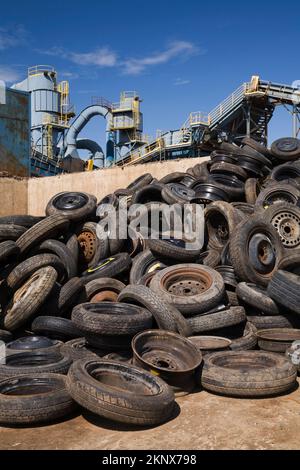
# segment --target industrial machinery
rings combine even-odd
[[[36,176],[53,175],[65,171],[70,172],[119,165],[129,165],[151,161],[207,155],[212,146],[221,141],[236,141],[248,135],[267,146],[268,136],[268,125],[277,106],[283,106],[290,111],[293,119],[293,135],[298,137],[300,125],[300,90],[295,86],[284,85],[263,81],[257,76],[252,77],[250,82],[245,83],[209,113],[192,112],[180,129],[157,133],[156,138],[152,139],[143,134],[143,116],[140,109],[141,100],[136,92],[121,92],[119,103],[112,103],[103,98],[93,98],[92,103],[76,115],[69,101],[69,85],[68,81],[57,82],[57,73],[53,67],[41,65],[28,68],[28,78],[12,87],[15,92],[21,92],[31,97],[31,157],[30,174]],[[99,115],[106,120],[106,148],[104,152],[98,143],[87,138],[82,138],[81,133],[90,119]],[[89,161],[86,163],[81,160],[79,152],[82,148],[89,151]]]

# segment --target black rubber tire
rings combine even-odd
[[[175,306],[183,315],[187,317],[199,314],[210,310],[220,303],[223,299],[225,295],[225,288],[224,281],[221,275],[210,267],[196,264],[181,264],[166,268],[155,274],[150,283],[150,289],[165,302]],[[183,275],[187,276],[187,272],[192,272],[194,276],[197,276],[199,283],[201,282],[205,284],[209,283],[209,287],[202,291],[195,294],[183,295],[175,295],[165,289],[163,281],[166,277],[172,275],[183,280]]]
[[[62,352],[69,356],[72,360],[73,362],[79,359],[94,358],[100,357],[94,352],[93,348],[90,348],[85,338],[81,337],[82,338],[76,338],[72,340],[70,340],[63,344],[61,348]]]
[[[60,419],[76,411],[77,405],[71,397],[66,388],[66,379],[63,375],[51,373],[43,374],[32,374],[16,378],[14,377],[2,380],[0,383],[0,423],[3,425],[32,425],[38,423],[42,423]],[[24,390],[27,391],[24,395]]]
[[[190,336],[191,330],[186,320],[175,307],[165,302],[158,296],[153,293],[148,287],[140,285],[129,285],[118,295],[118,301],[123,302],[123,301],[143,306],[145,308],[152,314],[159,328],[164,330],[176,332],[180,333],[183,336]]]
[[[151,252],[148,248],[140,253],[136,256],[134,258],[132,262],[132,266],[130,272],[130,284],[138,284],[138,283],[142,277],[150,272],[161,269],[165,268],[167,266],[163,262],[159,261]]]
[[[289,184],[283,182],[281,183],[273,182],[266,187],[267,188],[262,189],[257,198],[255,203],[255,207],[259,209],[264,209],[269,207],[274,200],[278,203],[280,202],[285,203],[289,203],[295,205],[297,205],[300,199],[300,190],[294,187]]]
[[[237,278],[241,280],[264,286],[266,286],[270,280],[273,274],[277,270],[279,262],[283,255],[283,248],[278,234],[275,228],[264,221],[261,217],[254,215],[243,221],[237,226],[235,233],[232,234],[230,241],[229,249],[231,262]],[[254,262],[251,262],[251,258],[248,247],[251,239],[255,234],[262,234],[267,237],[269,241],[268,243],[272,245],[273,253],[273,261],[270,266],[266,265],[266,272],[259,272],[256,268]],[[263,256],[266,255],[264,251]]]
[[[252,148],[269,159],[270,157],[270,152],[268,148],[262,144],[251,138],[247,137],[246,137],[240,142],[244,145],[246,145]]]
[[[66,245],[66,246],[72,254],[72,257],[76,266],[76,270],[77,269],[79,256],[79,245],[77,237],[75,233],[68,233],[64,240]]]
[[[295,250],[295,249],[291,251],[290,251],[283,257],[279,263],[278,268],[278,269],[286,271],[291,272],[300,276],[300,249]]]
[[[230,201],[243,201],[245,196],[245,183],[240,180],[234,176],[229,175],[211,174],[208,183],[212,183],[222,190],[225,191]]]
[[[46,215],[49,216],[56,214],[59,214],[64,216],[70,220],[78,222],[86,219],[95,215],[96,211],[96,207],[97,201],[96,197],[87,193],[71,192],[61,192],[52,197],[48,203],[46,207]],[[74,208],[59,208],[60,203],[65,200],[68,207],[68,198],[73,199],[77,198],[81,198],[81,203],[83,203],[80,207]]]
[[[208,178],[209,176],[209,168],[211,164],[211,162],[209,161],[204,161],[204,162],[194,165],[193,170],[193,176],[194,176],[198,179],[202,177]]]
[[[124,272],[129,270],[131,265],[132,261],[128,253],[120,253],[116,255],[110,257],[101,261],[98,265],[83,272],[81,278],[83,283],[86,284],[92,280],[106,277],[110,277],[112,278]]]
[[[282,270],[278,270],[274,275],[271,280],[268,286],[268,294],[274,301],[288,309],[292,312],[300,315],[300,277],[295,274]]]
[[[47,217],[40,222],[39,222],[29,229],[22,235],[18,238],[17,242],[16,242],[22,254],[26,253],[32,248],[37,245],[45,239],[54,238],[59,235],[66,233],[69,227],[69,221],[66,217],[58,214]]]
[[[0,264],[3,265],[9,261],[7,260],[14,260],[14,261],[18,259],[20,252],[19,248],[15,242],[13,241],[8,240],[0,243]]]
[[[211,249],[211,248],[206,252],[201,253],[200,258],[198,258],[202,261],[200,263],[198,259],[198,263],[203,265],[214,269],[215,268],[220,264],[221,260],[221,254],[219,250]]]
[[[239,212],[229,203],[222,201],[217,201],[208,205],[204,212],[206,226],[208,237],[208,247],[219,250],[223,248],[228,241],[232,233],[236,230],[236,226],[241,222],[242,218]]]
[[[92,297],[93,297],[100,292],[106,291],[110,291],[114,292],[118,294],[127,286],[120,281],[115,279],[109,278],[100,278],[102,279],[98,279],[91,281],[85,285],[85,293],[86,301],[90,301]]]
[[[89,333],[85,332],[85,337],[89,348],[93,348],[103,353],[97,354],[102,357],[106,354],[118,351],[130,350],[132,338],[132,335],[128,336],[129,335],[104,335]]]
[[[125,240],[124,238],[119,238],[120,232],[120,226],[119,219],[120,217],[119,212],[114,212],[109,214],[97,224],[97,232],[99,236],[101,232],[101,239],[105,238],[109,241],[104,246],[102,256],[100,259],[104,259],[110,255],[114,255],[119,253],[123,251]],[[115,231],[113,238],[108,231],[108,227],[112,227]],[[109,220],[111,217],[111,221]]]
[[[14,225],[21,226],[27,228],[29,228],[33,226],[37,223],[44,219],[44,217],[33,216],[29,215],[13,215],[11,216],[4,216],[0,217],[0,224],[9,225]]]
[[[196,192],[192,189],[178,183],[170,183],[165,185],[162,191],[162,195],[163,201],[170,205],[177,204],[186,204],[196,197]]]
[[[89,333],[97,335],[133,336],[139,332],[152,327],[152,316],[150,312],[143,308],[134,305],[116,302],[102,302],[100,303],[86,303],[78,305],[73,309],[72,316],[72,323],[84,334]]]
[[[246,202],[251,204],[255,204],[259,194],[258,180],[255,178],[248,178],[245,183],[245,194]]]
[[[172,390],[164,381],[137,367],[110,360],[89,360],[77,360],[70,369],[67,379],[67,388],[74,400],[84,407],[96,414],[111,420],[124,423],[146,426],[159,424],[166,421],[171,417],[174,407],[174,395]],[[93,377],[93,373],[102,373],[107,377],[112,373],[113,383],[119,377],[122,387],[110,387],[108,383],[101,384],[101,381]],[[137,384],[139,392],[137,396],[136,391]]]
[[[246,316],[244,308],[240,306],[235,307],[230,307],[229,309],[218,312],[206,314],[207,315],[197,315],[187,319],[188,323],[191,328],[194,335],[198,333],[208,332],[211,331],[231,326],[237,325],[246,321]]]
[[[280,160],[288,161],[300,159],[300,140],[295,138],[289,137],[281,138],[273,142],[271,146],[271,154]]]
[[[0,330],[0,341],[2,341],[6,343],[10,342],[11,340],[12,342],[13,337],[12,333],[8,331],[1,329]]]
[[[156,201],[161,202],[162,200],[162,190],[164,187],[164,185],[157,183],[155,184],[150,184],[138,190],[134,193],[133,193],[131,201],[131,205],[138,204],[144,204],[150,202]]]
[[[179,183],[183,179],[186,177],[186,173],[182,172],[174,172],[165,176],[159,180],[159,184]]]
[[[242,282],[237,285],[236,292],[239,299],[266,314],[273,315],[280,315],[280,309],[278,305],[267,295],[267,290],[261,287],[250,283]]]
[[[7,355],[5,364],[0,364],[0,380],[11,377],[17,377],[22,375],[41,374],[48,373],[67,374],[69,368],[72,362],[71,358],[59,352],[50,352],[38,350],[39,351],[20,352],[16,354]]]
[[[185,248],[186,242],[179,240],[181,246],[168,240],[149,238],[147,241],[147,245],[152,253],[156,258],[171,262],[173,260],[180,262],[192,262],[196,260],[199,256],[202,248],[196,249]]]
[[[69,316],[71,312],[69,311],[79,302],[80,294],[84,291],[84,287],[81,280],[77,277],[74,277],[62,286],[57,284],[53,290],[50,297],[46,303],[43,308],[43,315],[51,315],[63,317],[64,316]]]
[[[225,162],[216,163],[213,163],[210,168],[210,174],[219,173],[232,174],[242,181],[246,181],[248,177],[247,172],[242,168],[237,165]]]
[[[24,234],[27,230],[27,228],[21,226],[15,225],[8,225],[0,224],[0,242],[9,240],[14,241],[18,240],[19,237]]]
[[[37,251],[42,252],[49,252],[57,255],[64,265],[68,275],[69,280],[70,279],[77,276],[77,261],[75,256],[74,258],[72,251],[63,243],[57,240],[53,240],[49,239],[44,241],[37,247]]]
[[[64,318],[59,317],[43,316],[39,316],[32,322],[31,329],[35,334],[44,335],[51,338],[60,340],[65,341],[83,336],[81,333],[71,320]]]
[[[231,342],[230,349],[234,351],[241,351],[252,350],[256,348],[257,344],[257,338],[256,334],[257,332],[257,328],[251,322],[247,321],[245,325],[244,331],[242,336],[239,338],[231,339]]]
[[[206,356],[202,373],[202,385],[206,390],[223,395],[246,397],[259,397],[276,395],[290,390],[296,383],[297,371],[294,365],[286,358],[278,354],[259,351],[222,351]]]
[[[55,269],[57,273],[58,281],[62,282],[66,276],[66,272],[65,267],[61,260],[56,255],[52,254],[39,254],[34,256],[27,259],[19,264],[11,271],[6,280],[8,287],[14,292],[19,289],[22,284],[38,270],[46,267],[50,266]]]
[[[13,297],[5,308],[4,308],[2,321],[5,328],[10,331],[14,331],[20,327],[36,314],[51,293],[55,284],[57,277],[57,273],[55,269],[51,267],[45,267],[36,271],[15,293]]]
[[[300,328],[300,323],[296,316],[291,314],[291,315],[286,314],[284,315],[269,316],[265,315],[248,315],[247,318],[249,322],[253,323],[258,330],[262,329],[285,328]]]
[[[133,193],[138,190],[150,184],[152,184],[151,183],[153,179],[152,175],[149,173],[147,173],[142,175],[137,178],[131,183],[127,186],[127,189],[131,191]]]

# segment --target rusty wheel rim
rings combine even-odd
[[[92,297],[89,302],[92,303],[96,303],[106,301],[112,302],[116,302],[118,297],[118,295],[116,292],[107,290],[105,291],[103,291],[99,292]]]
[[[199,269],[191,268],[188,269],[184,268],[179,268],[171,272],[166,274],[162,277],[161,282],[162,287],[168,292],[173,295],[187,297],[193,296],[201,294],[205,292],[211,287],[212,283],[212,277],[206,272]]]
[[[284,246],[289,247],[294,247],[300,245],[300,218],[294,214],[288,211],[279,213],[275,216],[271,222],[276,229]]]
[[[79,234],[78,239],[79,244],[81,248],[84,259],[88,262],[90,262],[93,258],[95,254],[96,250],[96,238],[95,234],[90,231],[84,231]]]

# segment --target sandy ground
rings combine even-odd
[[[172,420],[158,427],[139,429],[109,422],[88,412],[74,416],[63,422],[31,428],[6,428],[0,427],[0,449],[71,449],[100,449],[104,450],[151,449],[177,450],[192,449],[300,449],[300,387],[289,394],[275,398],[261,399],[237,399],[217,396],[203,391],[183,397],[177,399],[178,407]]]

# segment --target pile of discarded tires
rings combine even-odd
[[[1,311],[0,340],[7,344],[0,362],[0,424],[29,424],[65,418],[79,406],[110,420],[140,425],[157,425],[174,416],[175,397],[199,390],[239,397],[270,396],[291,391],[296,384],[299,353],[300,327],[300,141],[292,138],[278,139],[269,150],[251,138],[244,138],[240,145],[223,142],[211,153],[210,158],[182,173],[169,174],[159,181],[145,173],[124,189],[119,189],[98,202],[95,196],[80,192],[56,194],[47,204],[45,217],[16,216],[0,217],[0,295]],[[150,211],[160,209],[160,204],[199,205],[204,206],[205,228],[205,246],[189,248],[184,240],[174,239],[133,237],[129,231],[126,239],[112,238],[110,232],[98,231],[111,215],[107,212],[99,217],[99,208],[108,203],[118,211],[121,201],[127,205],[144,204]]]

